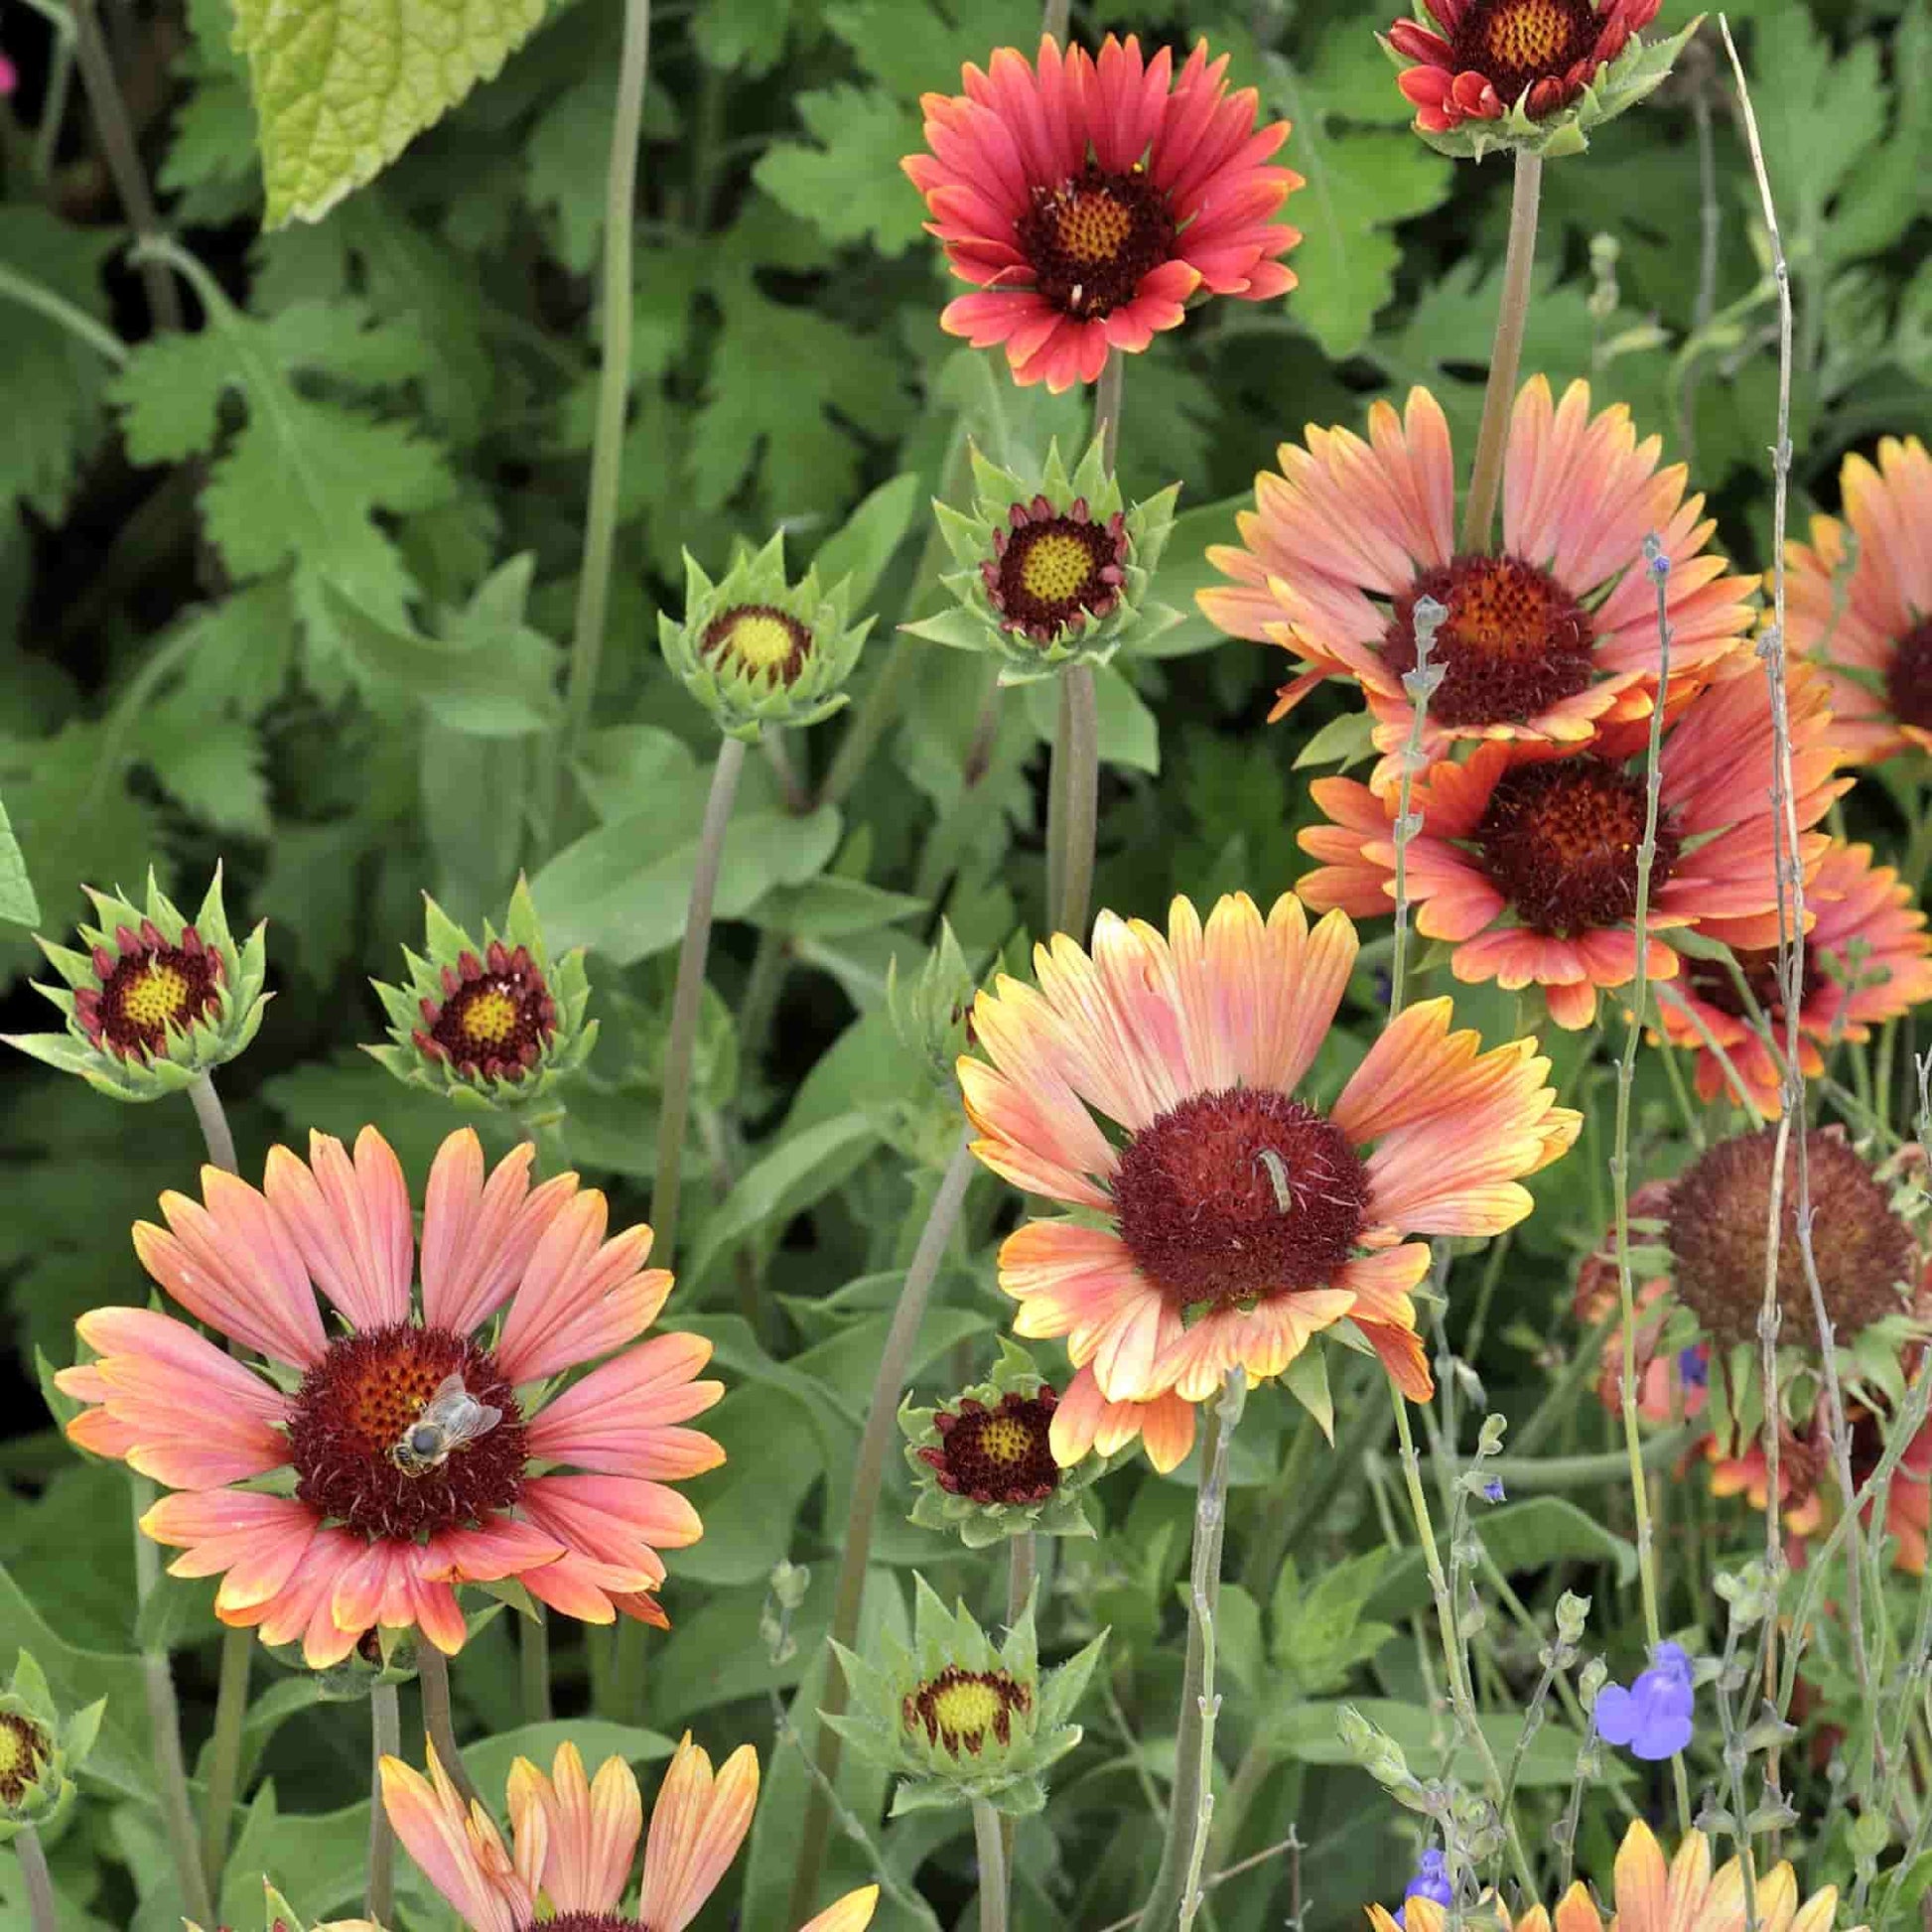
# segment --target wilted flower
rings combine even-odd
[[[1119,483],[1105,468],[1097,439],[1069,479],[1055,441],[1037,478],[1024,480],[970,451],[977,492],[971,515],[934,502],[939,526],[958,569],[944,578],[959,608],[902,627],[911,634],[956,647],[991,651],[1002,660],[1001,683],[1011,685],[1047,677],[1070,663],[1105,664],[1126,640],[1155,634],[1175,621],[1173,612],[1147,603],[1149,585],[1172,528],[1177,484],[1124,510]]]
[[[461,1106],[523,1108],[545,1096],[557,1080],[584,1064],[597,1037],[598,1024],[585,1018],[590,994],[581,948],[552,964],[525,881],[519,876],[501,937],[486,921],[480,945],[425,895],[425,956],[403,950],[410,978],[406,989],[372,981],[390,1022],[391,1043],[363,1048],[397,1078],[447,1096]]]
[[[728,736],[756,743],[764,725],[803,727],[825,718],[848,702],[844,688],[874,619],[849,621],[849,581],[821,588],[815,567],[796,585],[786,582],[781,531],[757,553],[742,553],[716,585],[686,551],[685,613],[681,623],[659,613],[659,638],[667,663]]]
[[[1592,1713],[1596,1730],[1609,1743],[1628,1748],[1638,1759],[1655,1760],[1671,1757],[1686,1748],[1693,1734],[1694,1694],[1691,1659],[1681,1645],[1667,1641],[1657,1644],[1651,1663],[1628,1687],[1608,1683],[1598,1693]]]
[[[36,986],[67,1016],[67,1033],[4,1036],[9,1043],[120,1100],[143,1101],[188,1089],[207,1070],[236,1057],[254,1039],[264,1009],[265,948],[262,924],[237,948],[226,923],[219,867],[194,920],[186,921],[149,874],[144,910],[123,898],[86,888],[100,925],[79,927],[85,952],[38,941],[66,987]]]

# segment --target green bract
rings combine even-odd
[[[1143,641],[1177,622],[1177,613],[1146,601],[1150,580],[1172,529],[1178,483],[1126,510],[1116,478],[1106,469],[1097,437],[1069,478],[1055,440],[1037,479],[1026,480],[969,451],[977,491],[971,515],[935,500],[934,515],[958,569],[942,579],[958,608],[901,627],[910,633],[951,647],[991,651],[1002,660],[1000,682],[1010,685],[1044,679],[1071,663],[1104,664],[1127,641]]]
[[[66,1033],[4,1036],[9,1043],[118,1099],[141,1102],[185,1090],[207,1069],[235,1058],[254,1039],[264,1008],[265,946],[260,924],[237,949],[224,913],[219,866],[193,922],[186,920],[149,874],[143,910],[121,897],[85,888],[100,924],[78,928],[84,951],[37,941],[66,986],[36,985],[67,1017]]]
[[[905,1451],[918,1489],[910,1520],[925,1527],[954,1531],[968,1548],[982,1547],[1022,1533],[1093,1536],[1080,1495],[1108,1466],[1108,1458],[1090,1454],[1069,1469],[1056,1466],[1048,1434],[1057,1399],[1026,1351],[1003,1336],[1000,1357],[988,1381],[965,1389],[951,1402],[933,1410],[901,1406],[898,1425],[909,1440]]]
[[[1099,1657],[1104,1631],[1059,1669],[1039,1672],[1032,1601],[997,1649],[963,1606],[950,1612],[922,1577],[915,1575],[916,1608],[912,1651],[887,1637],[883,1670],[833,1642],[852,1698],[849,1715],[825,1718],[864,1757],[899,1775],[892,1813],[981,1802],[1008,1816],[1031,1815],[1045,1807],[1044,1770],[1077,1745],[1082,1729],[1068,1722]]]
[[[263,1918],[264,1932],[305,1932],[304,1923],[273,1883],[264,1878],[264,1901]],[[318,1923],[307,1932],[382,1932],[372,1920],[358,1918]],[[186,1932],[204,1932],[195,1922],[184,1920]]]
[[[850,580],[822,589],[814,567],[795,587],[785,580],[782,531],[756,553],[743,552],[716,585],[686,551],[685,617],[681,624],[659,613],[659,636],[666,661],[729,736],[756,743],[764,725],[803,727],[818,722],[848,702],[843,688],[874,620],[849,621]]]
[[[42,1829],[56,1822],[71,1801],[75,1790],[71,1777],[91,1748],[105,1709],[104,1697],[69,1718],[61,1717],[38,1661],[22,1647],[6,1690],[0,1692],[0,1844],[12,1838],[23,1825]]]
[[[949,1095],[957,1095],[955,1065],[969,1043],[969,1016],[979,985],[955,937],[950,921],[941,916],[939,934],[916,976],[899,977],[896,958],[888,961],[887,1004],[893,1028],[901,1045],[920,1060]]]
[[[526,1108],[546,1096],[560,1078],[583,1065],[597,1037],[597,1022],[585,1019],[590,991],[581,947],[553,965],[525,880],[518,878],[501,935],[486,921],[480,946],[425,895],[426,958],[404,948],[410,977],[406,989],[372,981],[391,1024],[391,1042],[363,1048],[400,1080],[440,1093],[471,1109]]]

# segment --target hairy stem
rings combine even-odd
[[[550,1723],[553,1715],[549,1671],[548,1629],[545,1610],[539,1605],[535,1618],[521,1618],[518,1627],[519,1686],[522,1717],[526,1724]]]
[[[1543,163],[1540,157],[1519,149],[1515,157],[1510,220],[1499,309],[1473,469],[1460,537],[1464,552],[1487,549],[1502,475],[1503,459],[1530,297]]]
[[[481,1795],[468,1773],[455,1732],[448,1660],[435,1646],[423,1638],[417,1645],[417,1669],[426,1736],[465,1804],[482,1803]]]
[[[1414,606],[1412,624],[1416,653],[1415,667],[1402,680],[1412,706],[1411,725],[1401,757],[1397,816],[1393,830],[1395,902],[1389,1009],[1391,1023],[1403,1010],[1406,994],[1406,968],[1410,918],[1407,873],[1407,849],[1422,828],[1420,816],[1411,811],[1413,778],[1428,762],[1424,745],[1428,699],[1442,681],[1443,670],[1430,671],[1429,658],[1437,633],[1449,615],[1447,608],[1432,598],[1423,598]]]
[[[209,1073],[205,1070],[198,1074],[188,1091],[204,1136],[209,1162],[231,1173],[238,1173],[235,1145],[222,1105]]]
[[[14,1844],[21,1867],[24,1888],[26,1893],[31,1932],[59,1932],[59,1914],[51,1876],[37,1830],[32,1824],[23,1824],[17,1828]]]
[[[985,1800],[975,1800],[972,1807],[979,1879],[979,1932],[1007,1932],[1009,1880],[1008,1861],[1002,1835],[1003,1820]]]
[[[977,1164],[963,1135],[938,1184],[905,1278],[877,1371],[854,1471],[829,1633],[832,1639],[849,1649],[856,1644],[874,1520],[888,1457],[897,1432],[897,1410],[930,1292],[961,1211]],[[819,1725],[813,1756],[816,1771],[801,1830],[786,1924],[802,1923],[809,1915],[823,1863],[831,1807],[827,1793],[835,1788],[843,1742],[829,1724]],[[829,1673],[822,1695],[821,1716],[840,1716],[846,1708],[847,1688],[839,1672]]]
[[[1085,933],[1090,902],[1097,831],[1098,753],[1096,697],[1092,667],[1076,663],[1065,670],[1059,679],[1059,714],[1049,783],[1048,878],[1050,929],[1080,937]]]
[[[399,1696],[396,1684],[377,1681],[370,1688],[371,1764],[370,1811],[365,1897],[366,1916],[379,1927],[389,1919],[393,1906],[393,1882],[395,1839],[383,1802],[381,1768],[384,1756],[399,1756],[401,1748]]]

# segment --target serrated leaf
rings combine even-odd
[[[920,200],[899,170],[899,158],[920,148],[922,136],[918,118],[885,92],[843,85],[798,95],[794,106],[816,145],[795,141],[774,142],[753,170],[759,187],[781,206],[817,226],[829,239],[842,244],[869,240],[882,256],[899,256],[920,237],[924,215]]]
[[[266,224],[273,228],[293,219],[318,220],[351,190],[374,177],[418,134],[436,122],[482,79],[490,78],[542,19],[543,0],[307,0],[300,7],[278,6],[274,0],[236,0],[237,42],[247,56],[267,197]]]
[[[181,695],[148,708],[135,739],[139,754],[178,805],[219,830],[266,838],[271,830],[263,749],[253,727],[242,718],[212,713],[193,696]]]

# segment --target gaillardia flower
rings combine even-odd
[[[1413,786],[1410,805],[1422,828],[1406,847],[1406,884],[1421,934],[1452,944],[1451,972],[1463,982],[1497,981],[1506,991],[1539,985],[1557,1026],[1581,1031],[1594,1018],[1598,989],[1625,986],[1636,974],[1634,919],[1646,809],[1647,724],[1635,722],[1599,734],[1591,750],[1555,758],[1509,743],[1483,743],[1466,763],[1438,761]],[[1679,956],[1655,933],[1723,918],[1735,944],[1774,945],[1777,931],[1771,787],[1774,735],[1768,690],[1755,665],[1741,660],[1736,673],[1705,689],[1663,733],[1660,805],[1647,910],[1649,976],[1666,980],[1678,972]],[[1358,918],[1392,910],[1396,892],[1394,826],[1399,797],[1343,777],[1313,782],[1310,793],[1331,821],[1300,833],[1302,849],[1324,863],[1297,886],[1311,906],[1342,908]],[[1788,700],[1797,822],[1813,827],[1851,781],[1832,779],[1836,757],[1822,683],[1794,670]],[[1801,828],[1801,859],[1814,872],[1830,841]]]
[[[480,945],[425,895],[425,957],[404,948],[410,981],[405,989],[371,981],[390,1021],[391,1043],[363,1048],[399,1079],[445,1095],[463,1107],[525,1107],[543,1097],[560,1077],[584,1064],[597,1037],[598,1023],[586,1020],[589,986],[581,948],[552,964],[525,881],[520,876],[510,900],[505,930],[500,936],[486,921]]]
[[[963,1058],[958,1068],[980,1160],[1017,1186],[1083,1210],[1070,1219],[1030,1221],[1004,1242],[1000,1286],[1020,1304],[1014,1326],[1023,1337],[1064,1337],[1077,1374],[1052,1423],[1056,1454],[1071,1463],[1107,1430],[1119,1442],[1141,1433],[1158,1467],[1176,1464],[1192,1440],[1191,1405],[1213,1397],[1236,1365],[1258,1381],[1283,1374],[1316,1332],[1350,1316],[1409,1396],[1433,1392],[1410,1294],[1428,1268],[1429,1246],[1405,1234],[1494,1234],[1521,1221],[1533,1204],[1520,1179],[1563,1155],[1578,1134],[1581,1116],[1555,1105],[1546,1061],[1525,1038],[1483,1053],[1473,1032],[1452,1032],[1447,998],[1412,1005],[1377,1038],[1339,1093],[1324,1102],[1304,1085],[1333,1021],[1358,952],[1353,925],[1335,912],[1310,930],[1302,901],[1285,894],[1266,918],[1244,894],[1219,900],[1204,926],[1186,898],[1173,900],[1167,932],[1102,911],[1089,954],[1064,933],[1035,949],[1035,988],[1004,976],[975,1002],[974,1022],[985,1059]]]
[[[714,1776],[711,1760],[686,1734],[671,1759],[644,1834],[641,1794],[634,1774],[621,1757],[608,1757],[592,1780],[574,1743],[559,1744],[548,1775],[525,1757],[514,1760],[507,1787],[511,1845],[481,1803],[467,1808],[431,1747],[428,1779],[394,1755],[381,1760],[382,1801],[396,1836],[471,1932],[683,1932],[715,1891],[749,1832],[759,1791],[759,1762],[751,1745],[741,1746]],[[813,1918],[800,1932],[865,1932],[877,1903],[877,1885],[853,1891]],[[645,1839],[639,1889],[629,1912],[622,1912],[639,1836]]]
[[[1557,157],[1585,150],[1588,131],[1637,103],[1667,78],[1677,54],[1699,21],[1663,42],[1645,46],[1639,33],[1659,12],[1661,0],[1608,0],[1599,8],[1590,0],[1425,0],[1412,17],[1399,20],[1379,39],[1398,68],[1401,93],[1416,107],[1415,129],[1441,153],[1478,158],[1504,148]]]
[[[1834,839],[1804,893],[1813,922],[1803,944],[1803,997],[1798,1016],[1800,1065],[1808,1078],[1824,1074],[1826,1053],[1841,1041],[1864,1041],[1873,1026],[1899,1017],[1932,997],[1932,937],[1908,888],[1892,868],[1874,865],[1871,848]],[[1673,1044],[1695,1050],[1697,1092],[1708,1102],[1728,1091],[1726,1075],[1705,1036],[1717,1041],[1760,1111],[1775,1116],[1782,1108],[1780,1065],[1787,1042],[1776,947],[1731,943],[1725,920],[1700,921],[1702,936],[1729,945],[1757,1011],[1772,1033],[1767,1042],[1729,969],[1721,960],[1693,958],[1675,986],[1690,1012],[1662,1004],[1662,1033]]]
[[[912,1650],[886,1635],[883,1668],[832,1642],[852,1698],[848,1715],[823,1718],[863,1756],[900,1776],[890,1815],[983,1801],[1005,1816],[1028,1816],[1045,1807],[1044,1771],[1078,1744],[1082,1729],[1070,1721],[1105,1643],[1105,1631],[1057,1669],[1039,1670],[1032,1601],[996,1649],[963,1605],[951,1612],[918,1573]]]
[[[84,952],[38,941],[66,987],[35,984],[67,1017],[66,1033],[4,1036],[8,1043],[117,1099],[140,1102],[187,1089],[207,1070],[237,1056],[253,1040],[267,1002],[262,924],[238,947],[227,928],[218,868],[194,921],[186,921],[149,874],[144,908],[87,887],[99,926],[80,926]]]
[[[1051,1432],[1058,1399],[1026,1352],[1002,1337],[1000,1357],[988,1382],[970,1387],[937,1409],[913,1409],[909,1399],[899,1412],[900,1428],[909,1439],[905,1452],[918,1489],[910,1520],[923,1526],[956,1532],[967,1547],[976,1548],[1029,1532],[1069,1535],[1093,1535],[1079,1495],[1105,1468],[1104,1457],[1083,1461],[1077,1469],[1061,1469],[1054,1453]]]
[[[742,552],[716,585],[686,551],[685,615],[682,623],[659,612],[659,638],[667,663],[728,736],[756,743],[764,725],[804,727],[827,717],[848,702],[844,688],[874,619],[851,622],[849,579],[824,589],[813,567],[796,586],[786,582],[781,531],[756,553]]]
[[[1880,440],[1876,467],[1857,453],[1846,457],[1839,476],[1843,518],[1813,516],[1809,546],[1794,539],[1787,544],[1786,617],[1790,650],[1822,666],[1830,686],[1835,728],[1850,759],[1876,762],[1910,750],[1932,751],[1932,457],[1917,436]]]
[[[1754,584],[1706,547],[1715,527],[1697,493],[1686,498],[1684,466],[1658,467],[1660,439],[1640,440],[1622,403],[1591,415],[1588,385],[1573,381],[1558,403],[1541,374],[1525,383],[1513,405],[1504,459],[1501,548],[1489,554],[1454,550],[1455,463],[1447,420],[1432,393],[1413,388],[1403,417],[1384,401],[1370,409],[1368,442],[1343,429],[1308,430],[1305,444],[1280,447],[1281,472],[1256,478],[1256,510],[1239,515],[1240,546],[1211,546],[1208,560],[1233,583],[1197,593],[1199,609],[1229,634],[1280,645],[1308,667],[1281,690],[1271,719],[1279,719],[1327,676],[1358,681],[1375,720],[1373,743],[1385,755],[1373,786],[1392,790],[1414,719],[1402,677],[1416,667],[1415,606],[1426,597],[1447,608],[1429,658],[1446,675],[1428,705],[1422,747],[1431,758],[1445,757],[1457,741],[1522,741],[1547,750],[1582,746],[1605,723],[1646,718],[1657,700],[1661,664],[1654,580],[1645,567],[1644,538],[1656,534],[1670,563],[1665,600],[1671,634],[1667,707],[1677,711],[1751,628]]]
[[[172,1487],[141,1523],[154,1540],[182,1548],[175,1575],[222,1575],[215,1613],[277,1645],[299,1639],[311,1668],[342,1662],[370,1628],[413,1628],[449,1655],[466,1640],[456,1586],[513,1579],[560,1613],[607,1624],[620,1612],[660,1625],[661,1548],[686,1547],[702,1534],[697,1512],[668,1484],[717,1465],[723,1454],[711,1438],[679,1426],[720,1399],[721,1384],[694,1379],[712,1352],[708,1340],[675,1332],[631,1345],[664,1305],[673,1277],[644,1267],[652,1233],[639,1225],[606,1240],[607,1202],[568,1173],[531,1188],[532,1143],[519,1144],[486,1177],[482,1144],[467,1128],[444,1141],[429,1177],[418,1261],[407,1185],[395,1155],[374,1128],[364,1128],[351,1158],[337,1139],[314,1133],[308,1164],[282,1146],[270,1151],[263,1191],[212,1166],[203,1169],[203,1202],[170,1191],[160,1201],[168,1228],[138,1223],[134,1246],[145,1268],[190,1314],[266,1360],[259,1370],[224,1352],[188,1323],[142,1308],[98,1308],[75,1324],[96,1358],[60,1373],[58,1386],[86,1405],[67,1426],[73,1441]],[[563,1375],[606,1356],[589,1374],[559,1389]],[[341,1319],[325,1324],[318,1290]]]
[[[26,1648],[20,1647],[9,1684],[0,1693],[0,1845],[13,1838],[24,1825],[43,1831],[59,1822],[77,1791],[72,1776],[90,1751],[106,1708],[105,1698],[69,1717],[60,1712],[40,1665]]]
[[[1276,216],[1301,177],[1268,161],[1290,134],[1287,122],[1256,128],[1257,90],[1226,91],[1226,56],[1209,64],[1205,43],[1197,43],[1176,79],[1167,49],[1145,62],[1137,39],[1108,36],[1097,57],[1042,36],[1036,67],[1012,47],[995,52],[988,71],[965,65],[962,96],[923,95],[927,151],[900,164],[923,198],[953,273],[982,291],[951,302],[941,327],[983,348],[1003,343],[1018,383],[1044,381],[1053,392],[1097,379],[1111,349],[1144,350],[1156,332],[1175,328],[1196,291],[1264,301],[1292,290],[1296,277],[1280,260],[1302,237]]]
[[[971,515],[933,503],[941,532],[959,569],[943,578],[958,608],[901,627],[910,633],[955,647],[990,650],[1003,661],[999,681],[1010,686],[1050,676],[1070,663],[1105,664],[1128,638],[1153,634],[1176,621],[1176,613],[1146,603],[1149,584],[1172,529],[1177,483],[1125,510],[1119,484],[1105,467],[1097,438],[1069,479],[1055,441],[1037,478],[1026,481],[970,450],[977,494]]]
[[[1648,1825],[1638,1818],[1629,1826],[1617,1854],[1607,1899],[1613,1932],[1744,1932],[1747,1916],[1742,1863],[1736,1858],[1714,1869],[1711,1843],[1702,1832],[1689,1832],[1669,1861]],[[1836,1888],[1827,1886],[1801,1902],[1791,1863],[1782,1862],[1756,1874],[1753,1921],[1761,1932],[1832,1932],[1838,1899]],[[1498,1906],[1501,1922],[1521,1932],[1605,1932],[1605,1919],[1588,1887],[1574,1882],[1551,1913],[1543,1905],[1519,1905],[1513,1915]],[[1449,1919],[1444,1906],[1430,1898],[1414,1898],[1407,1903],[1406,1932],[1444,1932]],[[1395,1921],[1380,1904],[1370,1904],[1366,1909],[1373,1932],[1389,1932]]]

